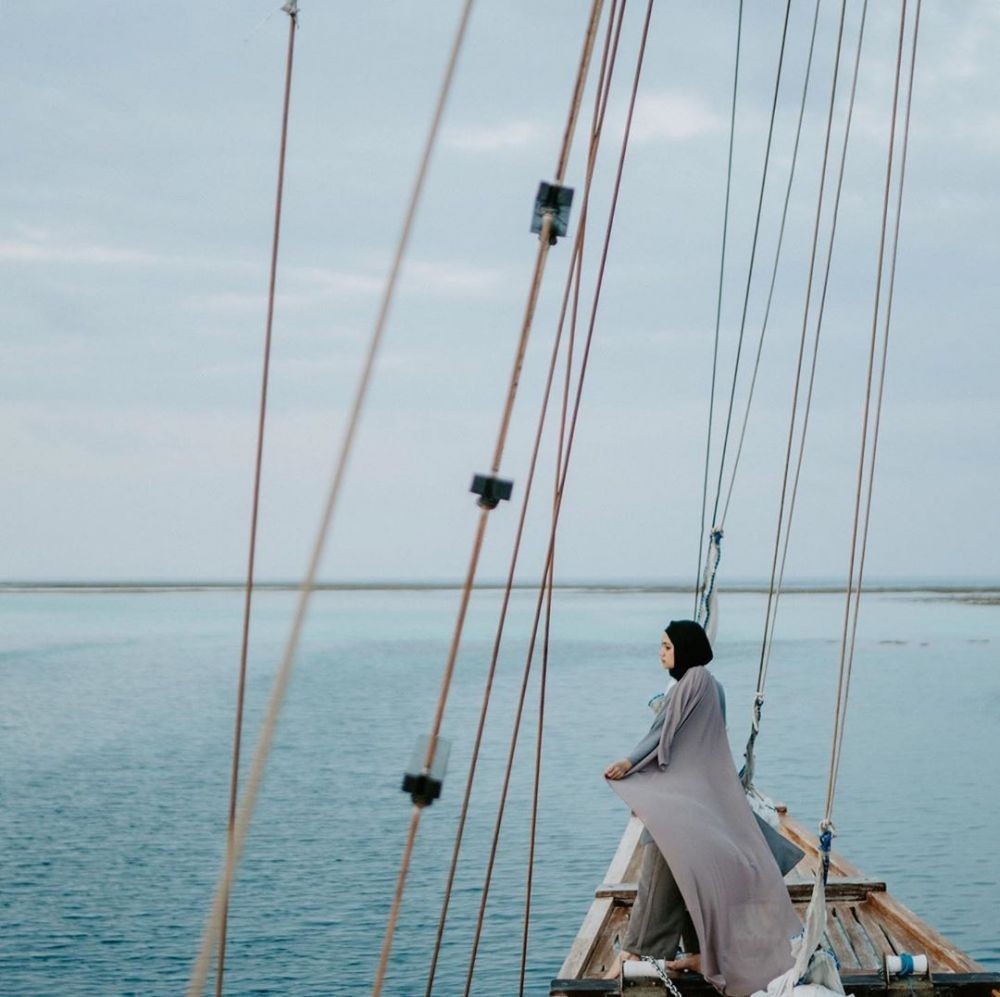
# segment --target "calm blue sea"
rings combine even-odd
[[[238,591],[136,593],[0,593],[0,988],[4,995],[177,994],[183,992],[224,850],[241,600]],[[366,992],[372,979],[410,811],[398,784],[416,737],[429,727],[459,593],[452,591],[346,591],[317,593],[232,902],[227,980],[228,994],[342,994]],[[1000,970],[997,833],[1000,822],[1000,606],[909,592],[865,597],[836,811],[839,849],[987,967]],[[664,682],[657,660],[658,633],[668,618],[690,615],[689,597],[659,593],[565,590],[556,597],[547,697],[542,801],[530,940],[528,992],[546,994],[611,856],[628,815],[600,777],[603,766],[627,752],[649,723],[646,701]],[[782,604],[759,745],[759,784],[811,828],[819,820],[825,788],[843,596],[787,595]],[[499,602],[499,592],[483,591],[474,597],[443,732],[455,742],[443,799],[424,814],[400,922],[387,993],[422,994]],[[534,597],[516,593],[435,992],[461,993]],[[517,992],[538,686],[533,680],[475,979],[479,995]],[[715,672],[728,690],[730,739],[739,754],[747,734],[764,596],[723,594]],[[251,751],[295,596],[267,591],[257,596],[247,701],[247,751]]]

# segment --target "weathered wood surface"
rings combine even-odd
[[[1000,987],[1000,974],[982,972],[942,974],[933,978],[933,997],[994,997]],[[586,979],[553,979],[550,984],[550,997],[574,997],[586,994],[621,994],[618,981]],[[895,987],[888,988],[880,973],[843,974],[842,979],[846,992],[857,997],[887,997],[895,992]],[[685,997],[718,997],[717,991],[701,977],[691,974],[675,974],[674,978]],[[652,983],[626,987],[624,992],[631,997],[643,997],[644,993],[663,995],[663,986]]]
[[[858,880],[837,880],[827,883],[826,896],[828,902],[843,901],[864,901],[871,892],[886,892],[886,883],[874,880],[862,879]],[[623,882],[619,883],[603,882],[594,893],[597,898],[610,897],[628,903],[633,903],[637,892],[637,882]],[[788,891],[793,903],[806,903],[810,900],[813,888],[813,882],[790,881],[788,885]]]
[[[614,939],[610,931],[612,914],[617,902],[613,896],[597,896],[593,902],[559,972],[560,978],[567,979],[581,978],[586,976],[587,967],[594,962],[594,951],[604,937],[609,947]],[[637,880],[639,857],[639,841],[643,828],[642,824],[634,815],[629,821],[605,877],[606,883],[619,883]]]
[[[890,894],[882,890],[873,890],[856,905],[860,920],[877,948],[886,953],[880,936],[884,935],[890,947],[889,954],[896,954],[899,950],[927,954],[933,972],[971,973],[982,972],[982,967]],[[806,867],[814,872],[820,860],[815,835],[810,835],[802,825],[786,814],[781,814],[781,828],[786,837],[806,851],[806,855],[796,868]],[[864,876],[859,869],[834,850],[830,859],[830,879],[827,890],[828,900],[839,879],[865,880]],[[862,910],[868,917],[861,918]]]
[[[935,981],[935,997],[949,997],[960,993],[965,997],[1000,997],[1000,974],[985,973],[979,965],[887,892],[885,882],[868,879],[861,870],[835,851],[831,853],[826,893],[828,906],[825,941],[838,957],[849,993],[852,989],[861,997],[887,990],[884,981],[878,975],[885,956],[906,952],[927,954]],[[618,993],[617,983],[597,979],[613,961],[615,937],[624,933],[631,906],[635,900],[640,859],[641,822],[632,817],[577,936],[553,984],[552,995],[579,993]],[[799,864],[785,877],[790,896],[800,916],[805,914],[820,859],[815,836],[779,808],[782,833],[806,852]],[[700,977],[684,976],[685,996],[715,993]],[[630,986],[636,997],[643,995]]]

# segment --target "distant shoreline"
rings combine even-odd
[[[245,584],[235,581],[182,581],[178,582],[146,581],[83,582],[75,581],[0,581],[0,593],[130,594],[217,592],[242,592]],[[870,594],[920,594],[959,597],[971,602],[1000,603],[1000,583],[912,581],[877,581],[865,585],[863,591]],[[367,582],[323,582],[315,585],[315,592],[389,592],[454,591],[462,588],[459,582],[371,581]],[[647,593],[693,594],[690,583],[611,582],[562,582],[555,586],[556,590],[614,594]],[[782,588],[783,594],[841,594],[847,590],[841,582],[791,582]],[[756,581],[738,581],[719,588],[721,593],[738,594],[767,594],[768,583]],[[255,592],[293,592],[299,589],[297,582],[269,581],[256,583]],[[475,591],[504,590],[504,583],[488,581],[476,584]],[[514,589],[520,591],[537,590],[537,583],[515,583]]]

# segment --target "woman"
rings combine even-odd
[[[611,764],[604,772],[614,790],[645,824],[645,845],[638,894],[623,945],[622,960],[650,954],[668,960],[669,968],[699,970],[722,994],[745,995],[761,989],[791,966],[790,939],[801,930],[782,877],[803,854],[774,831],[768,839],[748,804],[733,764],[725,729],[723,692],[704,666],[714,657],[706,634],[696,621],[684,620],[670,622],[661,640],[660,661],[675,680],[651,729],[629,757]],[[682,935],[689,953],[684,959],[674,960]]]

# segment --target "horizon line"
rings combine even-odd
[[[0,580],[0,592],[117,591],[245,591],[246,584],[243,580],[153,579],[81,580],[50,579],[42,580]],[[1000,579],[943,577],[939,578],[873,578],[862,585],[862,592],[1000,592]],[[462,589],[460,580],[361,579],[317,582],[312,588],[317,591],[449,591]],[[571,590],[694,593],[695,589],[689,581],[634,579],[581,579],[555,582],[554,589]],[[781,592],[821,594],[846,592],[847,587],[844,581],[826,578],[802,578],[791,580],[782,585]],[[733,593],[767,593],[770,589],[767,579],[739,578],[718,586],[717,591]],[[298,591],[302,582],[272,579],[254,582],[254,591]],[[506,581],[487,579],[474,584],[473,590],[504,590]],[[517,581],[511,586],[515,591],[538,589],[538,581]]]

